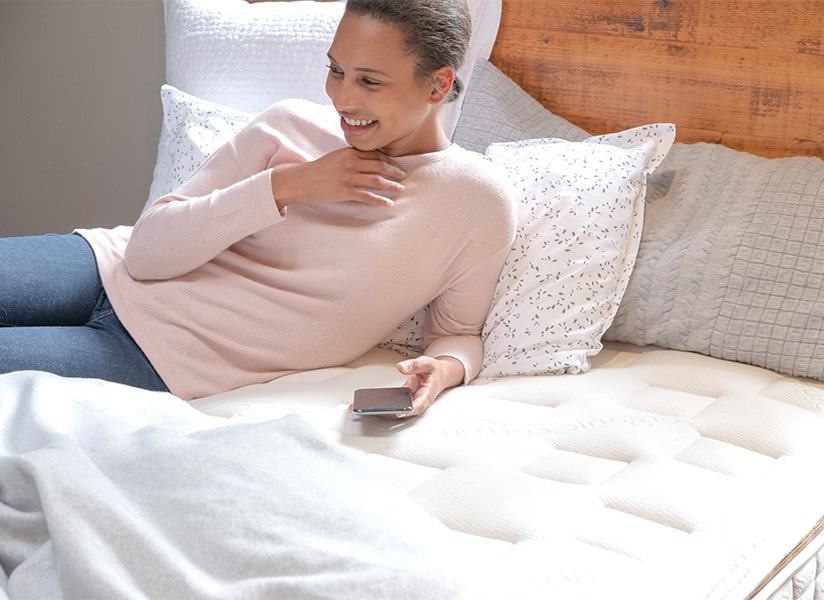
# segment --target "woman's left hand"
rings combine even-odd
[[[435,357],[421,356],[416,358],[403,361],[396,366],[400,372],[408,377],[404,385],[413,391],[413,411],[398,418],[404,418],[421,414],[434,403],[440,393],[449,388],[459,385],[464,380],[464,366],[460,361],[452,357]]]

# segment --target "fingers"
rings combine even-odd
[[[419,368],[415,366],[416,364],[415,359],[409,359],[396,363],[397,370],[402,374],[408,376],[407,380],[407,387],[412,387],[408,385],[409,381],[413,381],[417,384],[417,378],[416,373]],[[411,388],[415,391],[415,387]]]
[[[376,151],[368,152],[356,151],[357,155],[357,163],[353,165],[351,185],[354,189],[352,200],[370,204],[376,204],[390,206],[394,204],[392,197],[402,191],[405,187],[399,182],[406,177],[406,173],[395,165],[389,162],[388,158]]]
[[[404,360],[396,365],[399,371],[403,374],[408,375],[412,375],[426,371],[432,371],[432,364],[427,367],[425,366],[428,360],[432,360],[427,357],[417,357],[419,358]]]
[[[353,178],[351,186],[352,190],[347,199],[367,204],[375,204],[389,206],[394,205],[394,197],[404,189],[403,185],[393,180],[390,180],[376,174],[360,174]]]
[[[406,173],[392,162],[390,158],[377,151],[356,151],[357,155],[364,163],[358,170],[363,173],[371,173],[394,182],[399,182],[406,177]]]
[[[436,362],[430,357],[425,356],[403,361],[397,364],[398,371],[408,376],[404,385],[413,390],[413,412],[398,417],[405,418],[422,414],[427,408],[433,404],[440,391],[434,376],[437,366]]]
[[[408,175],[384,155],[377,151],[362,151],[351,148],[344,148],[328,154],[314,162],[327,172],[322,174],[323,179],[318,178],[314,181],[325,181],[330,185],[328,201],[352,201],[373,205],[390,206],[394,204],[393,197],[405,188],[400,182]]]

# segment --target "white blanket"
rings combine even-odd
[[[32,372],[0,376],[0,597],[17,598],[192,598],[273,597],[290,598],[454,598],[462,585],[443,553],[452,551],[449,531],[345,450],[331,445],[298,415],[255,424],[232,425],[225,419],[205,415],[168,394],[145,392],[109,383],[68,379]]]

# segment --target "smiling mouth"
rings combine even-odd
[[[350,136],[359,136],[368,132],[378,124],[378,120],[374,119],[357,119],[341,115],[341,127],[345,135]]]
[[[351,127],[366,127],[376,122],[376,120],[369,120],[353,119],[348,117],[342,116],[342,120]]]

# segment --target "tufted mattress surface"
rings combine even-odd
[[[302,415],[329,438],[351,449],[457,534],[456,548],[473,582],[469,598],[746,598],[767,578],[770,586],[793,585],[788,573],[773,571],[824,516],[824,385],[784,376],[768,370],[689,353],[611,344],[597,357],[592,371],[582,374],[481,380],[448,392],[421,418],[396,422],[374,417],[353,417],[347,410],[354,388],[402,384],[393,364],[399,356],[378,349],[346,367],[302,373],[191,403],[203,412],[250,422],[296,413]]]

